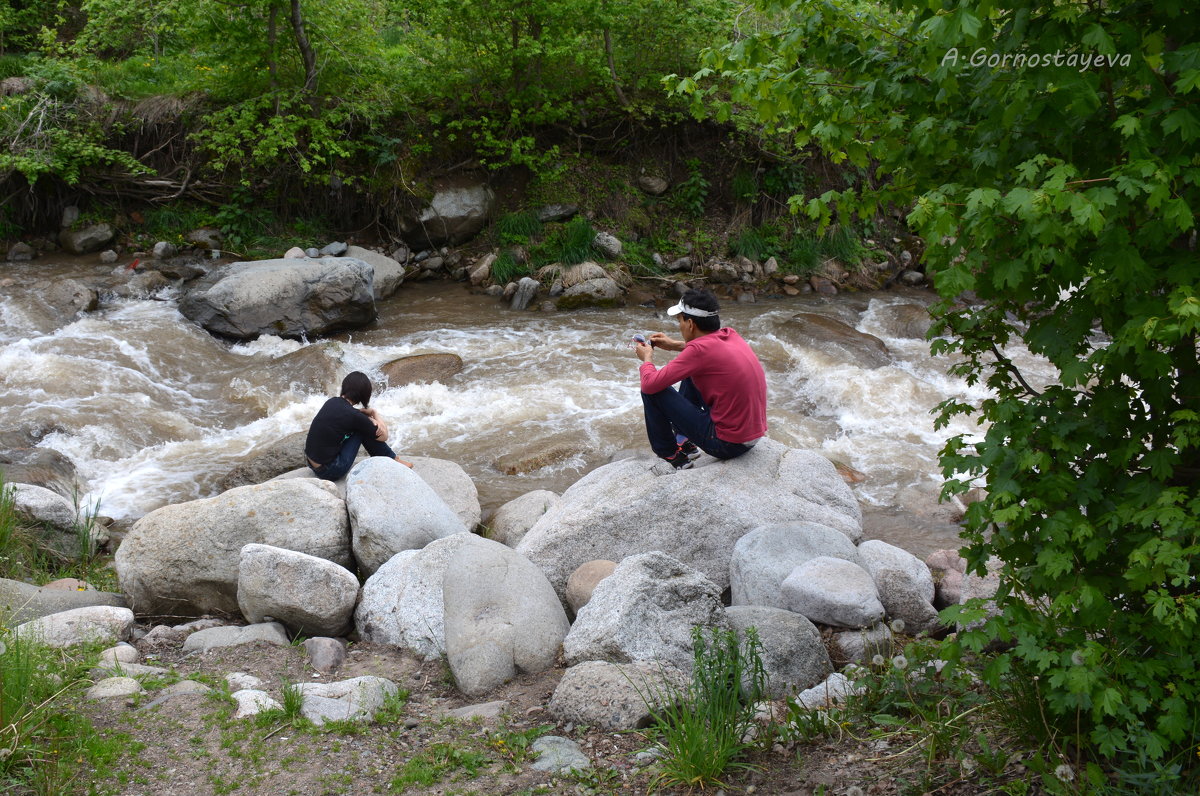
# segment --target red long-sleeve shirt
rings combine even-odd
[[[759,360],[745,340],[733,329],[726,327],[687,342],[682,352],[660,370],[648,361],[640,366],[641,392],[655,394],[686,378],[691,378],[709,409],[717,437],[726,442],[743,443],[758,439],[766,434],[766,385],[765,374]]]

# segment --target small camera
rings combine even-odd
[[[633,341],[636,343],[646,343],[647,341],[645,336],[641,334],[635,334],[633,337]]]

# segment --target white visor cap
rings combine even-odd
[[[695,317],[712,317],[720,314],[716,311],[710,311],[693,308],[687,305],[681,299],[678,304],[667,309],[668,316],[675,316],[682,313]]]

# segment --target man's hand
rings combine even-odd
[[[675,340],[660,332],[656,332],[650,335],[649,341],[655,347],[668,351],[682,351],[685,345],[684,341]]]
[[[635,354],[643,363],[650,362],[652,358],[653,349],[648,343],[637,342],[635,345]]]

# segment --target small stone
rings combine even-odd
[[[100,253],[99,258],[101,263],[106,264],[112,264],[118,261],[118,254],[113,250],[109,249]]]

